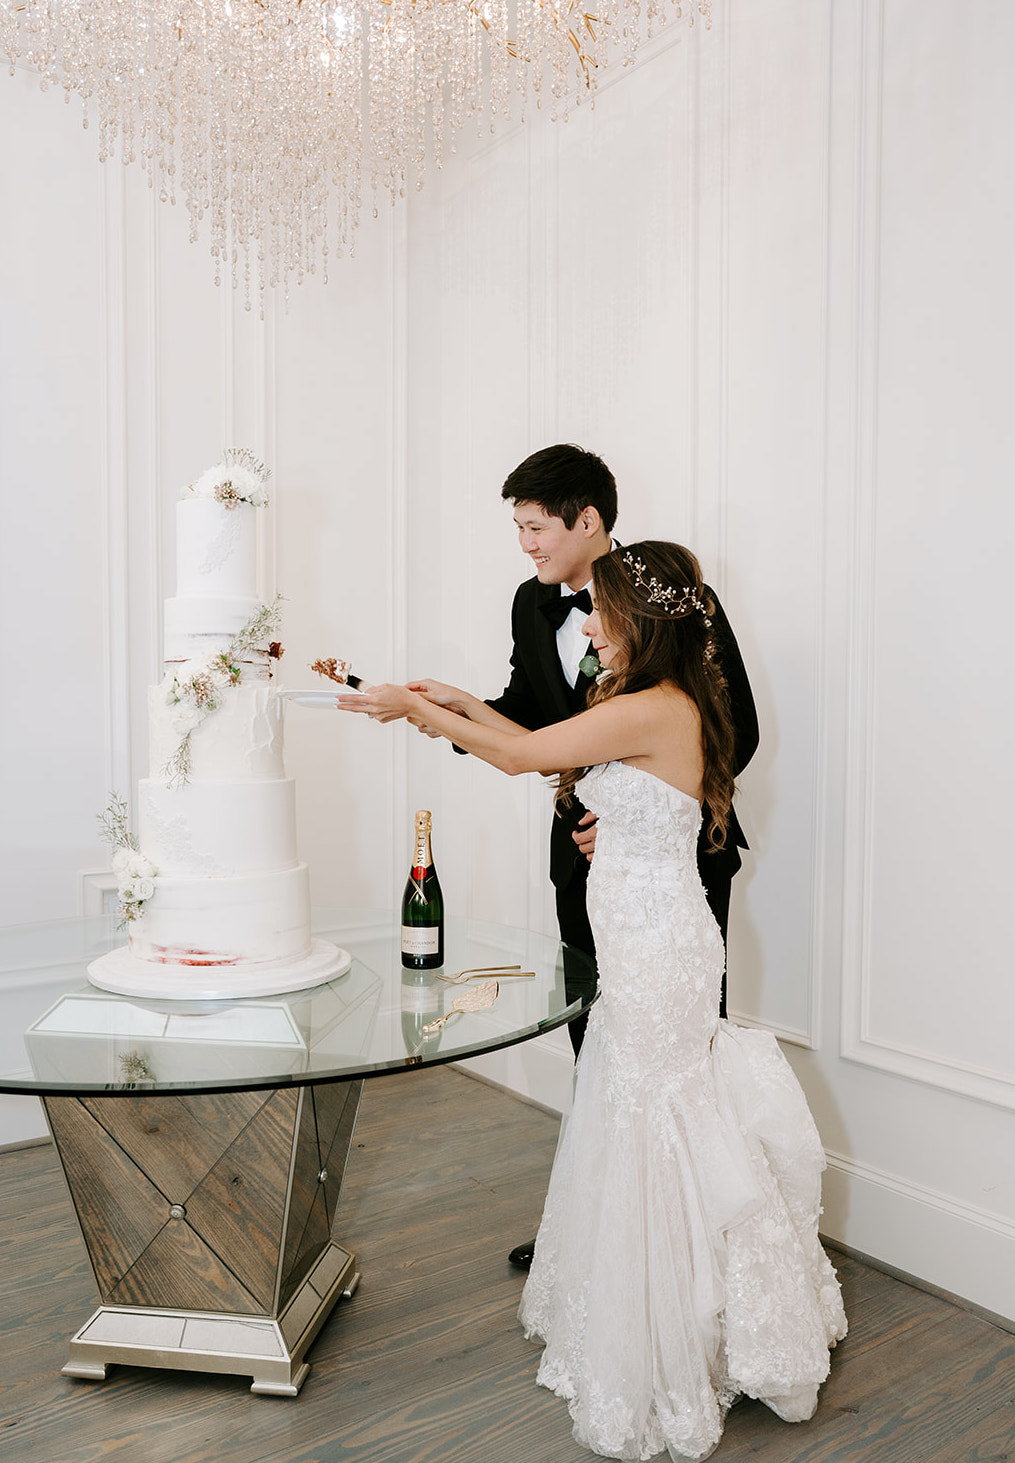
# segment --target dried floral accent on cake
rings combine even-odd
[[[103,840],[113,849],[111,864],[116,877],[119,900],[119,922],[117,928],[122,929],[139,917],[147,900],[154,895],[157,870],[152,861],[139,851],[136,839],[128,826],[128,806],[125,800],[114,792],[105,811],[98,816]]]
[[[261,605],[225,650],[212,651],[183,663],[177,670],[167,672],[162,684],[167,705],[171,707],[170,728],[179,739],[176,750],[162,770],[172,786],[181,786],[189,781],[191,770],[191,736],[204,720],[221,706],[224,694],[243,680],[242,660],[263,646],[268,637],[280,627],[282,597],[277,594],[271,605]]]
[[[348,683],[351,666],[351,662],[333,657],[314,660],[310,665],[310,669],[317,673],[343,685]]]
[[[271,472],[249,448],[231,448],[225,450],[222,462],[206,471],[193,483],[186,486],[181,493],[181,499],[202,498],[216,500],[229,510],[245,502],[259,508],[267,505],[268,499],[265,487]]]

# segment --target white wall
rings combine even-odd
[[[261,322],[211,285],[209,259],[122,169],[100,170],[74,116],[21,75],[0,79],[0,128],[20,144],[0,157],[0,198],[17,203],[24,229],[0,236],[4,278],[27,281],[4,307],[2,468],[5,523],[23,522],[3,575],[4,602],[37,629],[7,639],[22,696],[6,721],[9,828],[2,920],[73,915],[78,872],[102,861],[90,821],[111,783],[130,788],[144,766],[143,692],[157,670],[159,605],[171,575],[170,506],[176,488],[230,440],[258,447],[275,465],[277,494],[265,540],[264,588],[288,595],[286,682],[315,654],[347,654],[370,677],[431,673],[494,693],[506,677],[509,597],[524,571],[498,485],[529,450],[572,439],[603,452],[621,483],[620,537],[674,536],[695,546],[735,625],[758,697],[764,742],[742,782],[741,809],[754,851],[735,886],[730,949],[731,1002],[741,1017],[777,1031],[805,1085],[829,1152],[825,1232],[1005,1315],[1015,1316],[1013,995],[1002,919],[1010,772],[1000,739],[1012,716],[1001,554],[1010,536],[1012,283],[1012,11],[1000,0],[961,10],[943,0],[721,0],[710,32],[670,27],[563,127],[539,118],[461,147],[409,207],[365,226],[356,256]],[[412,806],[434,807],[442,881],[454,909],[553,930],[545,863],[548,799],[537,779],[508,780],[415,734],[305,715],[289,718],[289,760],[300,786],[300,835],[319,904],[390,903],[402,876]],[[552,1105],[566,1101],[570,1049],[560,1033],[486,1063],[487,1072]]]

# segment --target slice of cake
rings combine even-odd
[[[348,967],[349,957],[332,945],[311,939],[308,869],[297,854],[294,780],[284,775],[282,701],[272,685],[268,641],[278,624],[277,606],[262,606],[256,594],[256,512],[266,502],[264,469],[246,453],[232,453],[185,491],[176,507],[177,594],[165,604],[165,678],[149,692],[150,776],[139,783],[137,840],[127,834],[124,815],[108,822],[129,945],[92,963],[88,976],[97,986],[130,994],[210,998],[284,992],[320,983]]]

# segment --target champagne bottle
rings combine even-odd
[[[403,967],[420,970],[440,968],[444,961],[443,897],[433,863],[431,848],[431,813],[421,809],[415,813],[415,847],[412,866],[402,899],[401,922],[401,958]]]

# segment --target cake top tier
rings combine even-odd
[[[220,597],[255,600],[257,591],[256,516],[255,509],[246,503],[228,507],[212,499],[195,497],[181,500],[176,504],[176,598],[214,599]]]
[[[170,665],[228,649],[258,608],[256,510],[267,503],[265,484],[270,473],[247,449],[229,449],[220,464],[208,469],[183,490],[176,506],[176,592],[165,604],[165,661]],[[255,648],[242,658],[258,661],[264,658]]]

